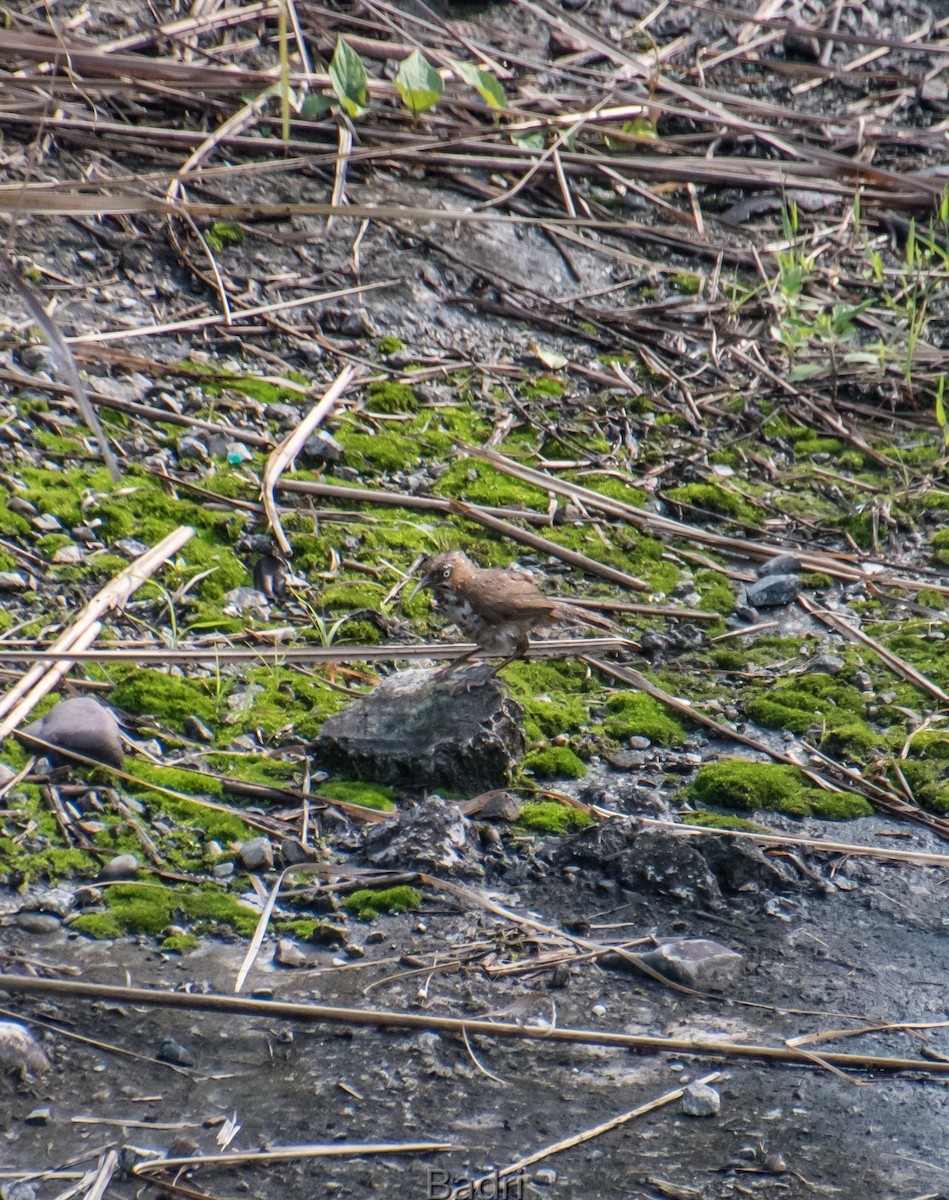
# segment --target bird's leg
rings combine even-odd
[[[526,657],[530,644],[528,636],[525,633],[517,642],[514,652],[493,668],[486,680],[496,677],[503,668],[515,661]]]
[[[445,679],[463,664],[471,660],[481,647],[476,647],[454,660],[453,660],[446,666],[440,669],[437,673],[437,679]]]

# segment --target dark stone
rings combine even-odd
[[[189,1067],[194,1065],[194,1059],[189,1049],[169,1036],[164,1039],[161,1043],[156,1056],[159,1060],[181,1066]]]
[[[101,867],[97,878],[102,881],[110,881],[130,879],[136,878],[140,869],[139,859],[133,854],[127,853],[115,856]]]
[[[753,583],[746,585],[745,596],[748,605],[757,608],[782,606],[795,600],[801,591],[801,581],[797,576],[788,574],[765,576]]]
[[[241,846],[237,857],[242,867],[248,871],[255,872],[272,868],[274,859],[272,846],[268,838],[261,836],[250,839]]]
[[[742,955],[710,939],[694,938],[677,938],[664,943],[655,949],[639,955],[643,962],[667,978],[696,990],[725,992],[744,970],[744,959]]]
[[[480,874],[482,870],[469,837],[470,826],[458,806],[446,802],[436,795],[414,807],[401,813],[395,820],[371,827],[365,835],[364,854],[373,866],[404,871],[445,871]]]
[[[183,725],[184,733],[193,740],[202,742],[206,744],[212,744],[215,739],[214,731],[198,717],[192,714],[185,718]]]
[[[280,857],[284,866],[291,866],[314,861],[318,858],[317,851],[311,846],[305,845],[297,839],[283,838],[279,846]]]
[[[332,435],[325,431],[318,431],[305,442],[301,452],[301,457],[305,460],[312,462],[320,462],[330,464],[336,464],[342,462],[345,456],[344,448]]]
[[[804,29],[791,29],[784,34],[783,43],[785,57],[790,60],[814,63],[820,62],[821,46],[820,40]]]
[[[111,710],[88,697],[78,697],[62,701],[42,718],[25,727],[20,734],[33,735],[67,751],[73,751],[102,763],[121,768],[124,762],[119,725]],[[48,758],[54,769],[73,760],[23,739],[31,751]]]
[[[795,554],[785,553],[776,556],[759,565],[756,573],[759,578],[777,575],[788,575],[799,573],[802,568],[802,562]]]
[[[562,863],[580,863],[605,871],[625,890],[668,896],[685,903],[717,909],[723,905],[723,894],[800,891],[801,883],[797,875],[781,861],[767,857],[752,843],[740,838],[716,835],[688,837],[655,827],[642,827],[634,820],[615,819],[586,829],[560,848],[556,858]]]
[[[513,767],[523,751],[522,710],[496,678],[486,678],[478,668],[442,678],[438,671],[413,669],[388,677],[368,696],[353,703],[327,719],[311,748],[318,767],[342,771],[349,777],[414,788],[445,788],[469,794],[502,787],[509,782]]]

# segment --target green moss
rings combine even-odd
[[[348,463],[354,466],[392,473],[411,469],[420,462],[418,442],[391,432],[368,434],[338,431],[338,432],[338,439],[344,447]]]
[[[794,815],[807,815],[812,809],[805,795],[807,781],[800,771],[789,765],[733,759],[725,759],[701,766],[692,785],[685,790],[690,797],[702,803],[727,808],[751,811],[772,809]]]
[[[724,575],[719,572],[707,569],[703,569],[695,573],[695,583],[700,596],[699,608],[706,612],[716,612],[726,615],[734,609],[736,592],[734,584]]]
[[[432,492],[437,495],[460,498],[472,503],[504,507],[520,506],[534,509],[546,507],[546,494],[542,489],[515,479],[479,460],[470,458],[460,458],[449,466],[439,479]]]
[[[214,252],[219,253],[226,247],[241,245],[244,240],[244,231],[238,226],[229,222],[217,220],[204,233],[204,239],[207,244]]]
[[[397,336],[387,335],[381,338],[378,344],[378,349],[380,354],[387,357],[400,351],[404,348],[403,343]]]
[[[181,924],[183,919],[194,922],[196,932],[210,932],[218,925],[226,925],[245,936],[250,936],[256,928],[258,915],[221,890],[216,888],[192,889],[180,886],[171,889],[160,885],[134,884],[111,885],[104,893],[104,900],[112,916],[124,932],[157,936],[171,924]]]
[[[389,381],[377,381],[369,384],[367,406],[370,411],[388,414],[416,412],[419,406],[418,399],[413,389],[408,384]]]
[[[560,380],[550,376],[540,376],[533,380],[522,384],[519,390],[525,398],[537,398],[560,397],[564,395],[566,390],[564,383]]]
[[[359,889],[344,899],[343,907],[362,921],[370,921],[383,913],[395,914],[419,909],[422,896],[416,889],[403,885],[377,891],[370,889]]]
[[[589,698],[585,694],[598,686],[589,679],[583,666],[574,662],[522,662],[512,663],[503,674],[512,695],[524,708],[524,729],[528,741],[539,741],[584,728],[589,722]]]
[[[668,281],[670,285],[681,293],[687,295],[695,296],[699,293],[701,286],[701,277],[695,274],[689,273],[679,273],[669,277]]]
[[[716,483],[707,482],[687,484],[667,490],[664,494],[669,501],[710,513],[720,515],[751,526],[758,526],[765,515],[762,509]]]
[[[188,716],[195,715],[204,721],[213,722],[216,715],[216,703],[208,693],[210,681],[204,680],[190,681],[154,670],[117,666],[113,671],[120,679],[110,696],[111,702],[136,714],[157,716],[179,728]]]
[[[70,922],[70,929],[77,931],[98,940],[116,939],[122,936],[125,931],[115,916],[110,913],[87,913],[79,916]]]
[[[138,778],[171,790],[187,794],[198,793],[218,796],[222,791],[222,782],[214,776],[200,774],[186,769],[154,764],[144,761],[137,761],[135,769],[135,773]]]
[[[697,809],[681,813],[680,817],[685,824],[696,825],[718,829],[760,833],[766,833],[770,832],[767,827],[747,819],[724,814],[705,809]]]
[[[532,773],[536,778],[551,779],[582,778],[586,773],[586,766],[572,750],[565,746],[551,746],[527,752],[523,764],[524,768]]]
[[[321,796],[347,803],[384,811],[395,810],[394,798],[396,794],[395,790],[389,787],[358,782],[332,781],[319,785],[319,792]]]
[[[185,954],[197,948],[200,944],[199,938],[192,934],[175,934],[164,938],[161,944],[162,950],[167,953]]]
[[[604,722],[605,733],[614,738],[621,739],[632,736],[645,736],[658,745],[677,746],[684,742],[686,733],[683,723],[658,701],[645,693],[632,691],[615,693],[606,703],[607,716]]]
[[[556,801],[529,802],[524,805],[516,824],[537,833],[562,835],[594,824],[594,819],[583,811]]]
[[[870,804],[864,797],[850,793],[835,793],[809,788],[808,793],[814,815],[827,820],[847,820],[872,815],[874,810]]]
[[[858,759],[880,746],[882,739],[866,723],[854,720],[834,724],[822,737],[820,744],[825,753],[835,758]]]
[[[928,810],[941,815],[949,814],[949,766],[944,759],[932,761],[923,761],[916,759],[906,759],[899,762],[900,771],[908,784],[917,803]]]
[[[764,696],[759,696],[750,701],[746,706],[746,716],[763,728],[776,729],[786,729],[795,734],[802,735],[808,731],[815,722],[814,710],[803,710],[797,707],[793,707]]]

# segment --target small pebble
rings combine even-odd
[[[709,1085],[701,1084],[692,1084],[685,1089],[681,1102],[681,1111],[686,1115],[697,1117],[704,1117],[717,1115],[721,1107],[721,1099],[719,1093]]]

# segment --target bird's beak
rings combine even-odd
[[[432,582],[432,576],[430,572],[426,572],[421,577],[407,599],[407,602],[411,601],[417,594]]]

